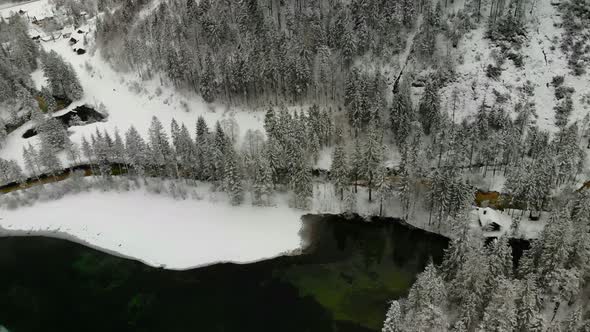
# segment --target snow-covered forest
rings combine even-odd
[[[406,298],[391,302],[382,331],[587,331],[590,327],[587,280],[590,276],[590,165],[587,152],[590,147],[590,2],[586,0],[353,0],[349,1],[261,0],[230,1],[216,0],[41,0],[23,4],[0,4],[0,211],[17,217],[20,209],[33,209],[36,201],[98,189],[107,192],[146,189],[186,201],[191,191],[222,198],[224,209],[289,209],[290,213],[351,213],[394,217],[453,239],[441,265],[430,264],[417,279]],[[522,255],[513,250],[515,240],[531,242]],[[89,110],[99,115],[95,120],[82,113]]]

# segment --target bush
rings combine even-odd
[[[496,99],[496,103],[501,104],[502,104],[509,100],[509,94],[503,94],[498,91],[495,89],[493,89],[492,93],[495,95]]]
[[[510,52],[507,54],[507,58],[513,61],[514,65],[519,68],[523,67],[524,63],[524,58],[522,54],[514,52]]]
[[[535,87],[533,83],[529,80],[527,80],[523,85],[521,89],[522,92],[531,97],[534,96],[534,91]]]
[[[496,23],[491,24],[488,30],[488,37],[498,45],[504,49],[508,49],[511,45],[519,48],[526,36],[526,32],[525,25],[511,15],[506,15],[495,22]]]
[[[575,92],[575,89],[571,87],[562,86],[558,86],[555,90],[555,96],[557,100],[560,100],[568,96],[569,96]]]
[[[557,75],[559,76],[554,76],[552,79],[552,84],[554,87],[558,87],[562,85],[564,82],[564,76],[562,75]]]
[[[486,72],[486,76],[492,79],[497,80],[498,80],[501,75],[502,71],[502,69],[491,64],[490,63],[487,67]]]

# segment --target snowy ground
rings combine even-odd
[[[38,203],[33,206],[10,210],[0,209],[0,227],[12,235],[43,235],[74,240],[102,250],[137,259],[152,266],[161,266],[170,269],[185,269],[220,262],[245,263],[273,257],[300,248],[301,212],[283,207],[262,208],[245,205],[234,207],[222,201],[213,202],[209,200],[175,200],[163,195],[157,195],[141,190],[128,192],[100,192],[96,191],[67,196],[59,200]]]

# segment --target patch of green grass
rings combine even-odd
[[[379,330],[382,324],[387,307],[387,301],[404,296],[411,285],[414,278],[413,274],[401,270],[391,263],[378,264],[366,268],[356,260],[340,263],[311,265],[294,267],[286,272],[285,278],[298,288],[301,296],[310,296],[332,313],[336,320],[350,321],[369,328]]]
[[[128,267],[125,262],[118,258],[109,256],[105,257],[89,253],[87,253],[80,256],[72,265],[73,270],[84,280],[89,288],[96,292],[109,292],[119,287],[126,282],[132,274],[131,267]]]

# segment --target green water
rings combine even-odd
[[[0,238],[0,324],[12,332],[43,331],[237,331],[350,332],[379,331],[389,300],[405,295],[416,275],[431,257],[438,262],[447,243],[445,238],[416,229],[392,220],[383,220],[367,223],[359,219],[347,219],[337,216],[306,216],[304,235],[311,244],[303,255],[278,258],[246,265],[222,264],[186,271],[170,271],[150,267],[138,262],[109,255],[68,241],[37,237]]]

